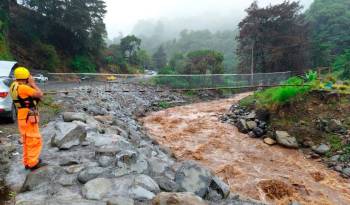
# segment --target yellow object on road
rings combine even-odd
[[[113,81],[118,79],[114,76],[108,76],[107,79],[109,81]]]

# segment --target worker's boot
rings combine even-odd
[[[40,160],[39,158],[39,163],[35,166],[31,168],[28,168],[32,171],[33,171],[42,167],[44,167],[48,165],[47,163],[42,162],[41,158]],[[27,170],[27,167],[26,168]]]

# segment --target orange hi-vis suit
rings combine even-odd
[[[30,108],[18,108],[18,125],[23,144],[23,162],[24,166],[30,168],[34,167],[38,164],[42,148],[42,140],[41,135],[39,129],[39,116],[29,116]],[[33,96],[36,90],[29,86],[24,84],[19,84],[17,92],[19,97],[23,99],[29,98]],[[34,121],[29,119],[29,117],[35,117]]]

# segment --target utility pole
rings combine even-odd
[[[254,53],[255,41],[254,41],[251,51],[251,84],[253,87],[254,83]]]

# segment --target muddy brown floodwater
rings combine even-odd
[[[195,160],[211,169],[226,181],[230,186],[233,192],[271,204],[288,204],[293,200],[297,201],[302,204],[327,205],[350,205],[350,185],[349,180],[343,179],[335,172],[328,169],[323,164],[305,158],[304,154],[296,150],[286,149],[279,146],[268,146],[260,140],[251,138],[238,132],[237,128],[231,125],[222,123],[218,120],[219,116],[227,111],[231,105],[249,94],[240,94],[233,98],[172,108],[151,114],[141,120],[150,135],[161,144],[170,148],[179,160]]]

